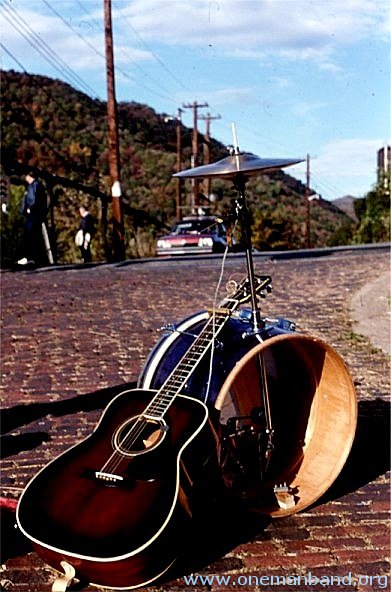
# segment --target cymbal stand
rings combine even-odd
[[[247,270],[251,294],[253,333],[259,333],[260,329],[264,327],[265,323],[261,317],[261,312],[258,305],[255,283],[255,277],[252,248],[250,216],[246,201],[245,188],[247,180],[243,173],[239,172],[233,179],[234,186],[238,193],[234,208],[236,216],[241,225],[243,241],[245,247]],[[266,471],[274,448],[273,441],[274,430],[272,424],[266,369],[264,357],[261,352],[258,356],[258,363],[261,394],[264,412],[266,442],[266,446],[263,453],[264,463],[262,474]]]
[[[253,260],[251,234],[250,217],[245,195],[245,187],[247,179],[242,173],[239,173],[234,177],[233,182],[234,186],[238,193],[238,196],[235,200],[235,205],[234,209],[237,219],[240,223],[242,232],[243,241],[245,249],[248,276],[250,287],[254,332],[258,332],[264,325],[264,323],[261,319],[259,310],[255,285],[255,277]]]

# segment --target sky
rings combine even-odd
[[[365,195],[376,183],[377,151],[390,141],[390,6],[385,0],[112,0],[116,95],[118,101],[134,101],[150,105],[156,112],[176,116],[179,108],[196,102],[209,105],[199,109],[199,116],[211,116],[210,129],[212,137],[228,145],[234,144],[233,124],[236,130],[239,149],[266,158],[310,158],[310,186],[324,198],[331,200],[348,194],[358,197]],[[106,100],[103,0],[0,0],[1,67],[60,79],[91,96]],[[285,170],[305,183],[307,165],[303,163]],[[186,108],[181,119],[187,127],[193,127],[193,109]],[[201,133],[206,132],[206,119],[199,119],[198,128]]]

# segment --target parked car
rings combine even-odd
[[[157,240],[157,255],[175,255],[198,254],[205,254],[221,252],[225,250],[227,243],[226,229],[221,218],[214,216],[203,216],[201,217],[188,217],[184,218],[175,224],[168,235],[161,237]]]

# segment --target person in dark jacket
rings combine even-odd
[[[81,205],[79,208],[79,211],[81,218],[80,226],[75,238],[75,242],[77,246],[79,246],[82,257],[84,263],[88,263],[92,261],[91,249],[91,243],[94,233],[94,219],[85,206]]]
[[[27,184],[21,205],[21,212],[25,217],[23,257],[18,260],[18,264],[25,265],[29,263],[34,264],[38,264],[46,260],[45,249],[42,227],[45,222],[48,208],[46,191],[43,186],[37,178],[34,172],[28,172],[25,177]]]

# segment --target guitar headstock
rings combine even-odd
[[[234,280],[230,280],[227,284],[227,289],[228,295],[224,300],[223,306],[235,310],[238,306],[251,300],[251,285],[248,277],[247,277],[239,283]],[[272,289],[271,284],[272,280],[271,276],[263,275],[254,277],[254,288],[257,295],[261,297],[266,297],[267,293],[271,293]]]

